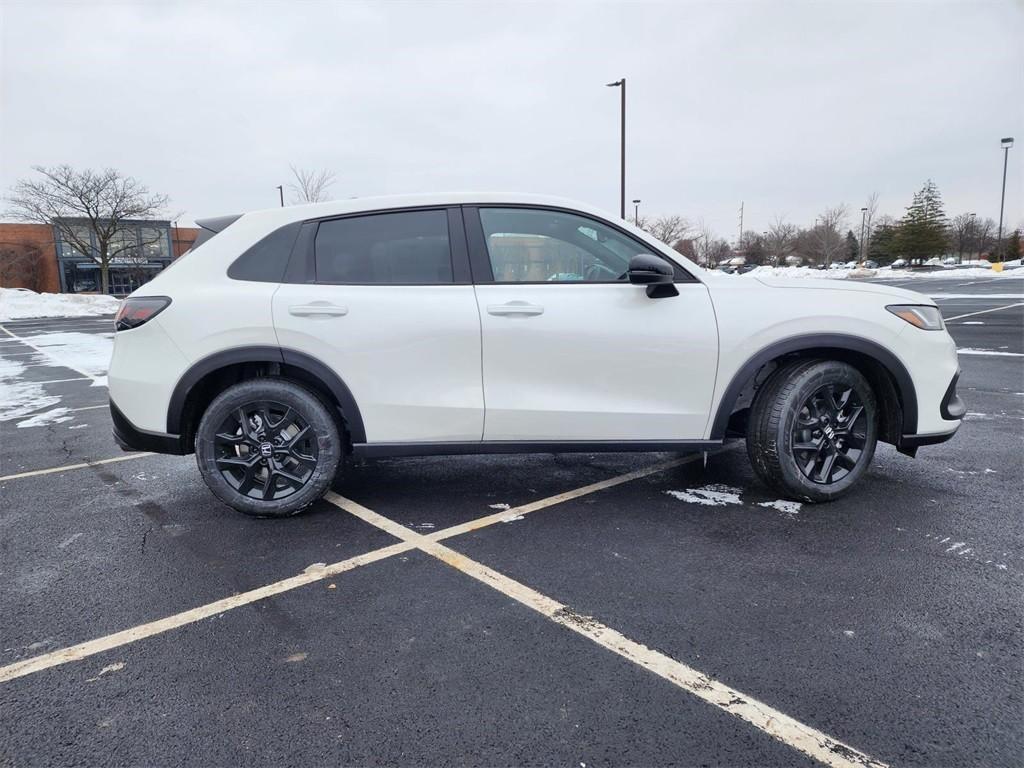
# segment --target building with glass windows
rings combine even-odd
[[[24,224],[0,224],[0,285],[7,287],[23,287],[42,292],[92,293],[101,291],[101,274],[96,238],[92,227],[83,219],[80,223],[76,220],[62,220],[60,225]],[[126,295],[151,279],[179,256],[190,248],[198,233],[198,229],[173,226],[169,221],[140,221],[128,221],[109,246],[109,293],[116,295]],[[66,236],[69,229],[75,237]]]

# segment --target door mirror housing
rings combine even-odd
[[[678,295],[678,291],[674,285],[674,270],[673,266],[660,257],[647,253],[642,253],[634,256],[630,259],[627,272],[628,278],[631,284],[647,286],[647,295],[651,298],[661,298]]]

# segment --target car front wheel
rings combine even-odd
[[[877,402],[870,384],[858,370],[847,363],[831,360],[802,360],[781,367],[771,375],[756,397],[751,410],[747,440],[747,451],[756,473],[770,487],[788,497],[811,502],[829,501],[847,492],[866,471],[872,459],[877,441]]]
[[[240,512],[257,517],[283,517],[295,514],[321,497],[335,477],[342,456],[338,428],[327,407],[313,392],[294,382],[267,377],[242,382],[227,389],[214,399],[204,413],[197,432],[195,446],[198,466],[206,484],[217,497]]]

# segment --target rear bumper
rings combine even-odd
[[[180,436],[138,429],[132,424],[117,407],[111,399],[109,405],[113,425],[112,432],[114,439],[121,448],[126,451],[143,451],[179,455],[187,453],[183,448]]]

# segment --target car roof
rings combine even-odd
[[[524,193],[494,192],[451,192],[362,197],[357,197],[318,203],[295,205],[250,211],[243,215],[248,219],[260,218],[279,224],[355,213],[419,207],[482,204],[532,205],[568,208],[614,221],[619,219],[615,215],[585,203],[561,197]]]

